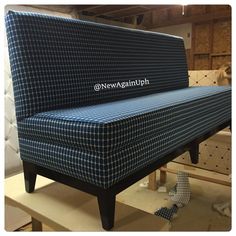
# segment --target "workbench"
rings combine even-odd
[[[42,231],[42,222],[56,231],[104,231],[101,225],[99,211],[96,197],[59,183],[54,182],[51,180],[37,175],[36,187],[35,191],[30,194],[25,192],[23,174],[19,174],[5,179],[5,198],[6,204],[14,206],[23,210],[32,217],[32,225],[33,231]],[[170,228],[169,222],[164,219],[143,211],[119,202],[117,202],[116,206],[115,225],[112,231],[168,231]]]

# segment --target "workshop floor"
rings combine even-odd
[[[231,188],[226,186],[221,185],[190,178],[191,192],[191,199],[188,205],[178,210],[177,217],[172,220],[171,225],[171,231],[227,231],[231,229],[231,218],[221,215],[212,209],[212,204],[231,201]],[[151,213],[153,213],[158,209],[165,206],[169,207],[174,203],[169,199],[168,193],[160,193],[157,191],[152,191],[144,187],[140,187],[140,183],[144,183],[147,179],[146,177],[118,195],[117,198],[119,201],[124,203]],[[219,178],[223,180],[227,178],[226,176],[207,171],[192,168],[192,167],[184,167],[181,165],[174,163],[170,163],[167,167],[179,170],[186,168],[189,170],[198,174],[204,174],[205,176]],[[167,173],[167,191],[176,184],[176,175]],[[21,228],[20,231],[31,231],[31,224]],[[44,225],[43,228],[44,231],[51,231],[53,230]]]

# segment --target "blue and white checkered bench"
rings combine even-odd
[[[14,91],[21,157],[23,161],[26,191],[30,192],[34,191],[36,175],[39,174],[95,195],[98,199],[103,227],[108,230],[113,227],[116,194],[169,161],[186,151],[190,151],[192,161],[196,163],[198,159],[198,147],[199,143],[219,130],[229,125],[231,121],[231,87],[188,87],[188,74],[184,46],[182,38],[163,34],[123,28],[76,20],[22,12],[9,12],[6,17],[6,26]]]

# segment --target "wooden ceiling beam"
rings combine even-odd
[[[150,8],[145,10],[141,11],[134,13],[136,12],[129,14],[128,13],[125,15],[119,16],[115,16],[119,18],[127,17],[131,17],[139,15],[144,14],[155,11],[159,10],[162,11],[160,10],[164,10],[174,7],[176,7],[176,5],[160,5],[158,6],[157,4],[157,7]],[[138,5],[137,5],[136,7],[143,7]]]
[[[138,7],[145,9],[151,9],[145,6],[141,5]]]
[[[89,11],[93,9],[95,9],[104,5],[78,5],[76,6],[75,7],[78,12],[85,11]]]
[[[231,11],[229,10],[224,10],[226,11],[213,12],[205,14],[202,14],[190,16],[184,16],[176,18],[175,18],[155,24],[149,27],[146,28],[149,30],[154,29],[160,27],[164,27],[172,25],[182,24],[187,23],[192,23],[208,21],[216,19],[229,18],[231,18]]]
[[[79,14],[82,11],[95,9],[96,8],[102,6],[100,5],[21,5],[24,6],[30,6],[35,8],[48,10],[55,11],[63,13],[70,13],[72,11],[77,11]]]
[[[92,15],[96,17],[97,16],[104,15],[108,15],[112,13],[115,13],[120,12],[124,10],[128,10],[138,7],[133,5],[118,6],[110,5],[110,10],[108,7],[105,11],[104,9],[102,10],[101,8],[101,11],[96,11],[95,15]]]
[[[46,10],[59,12],[62,13],[69,14],[72,10],[72,6],[70,5],[28,5],[22,4],[21,6],[31,7],[33,8],[42,9]]]
[[[145,10],[142,11],[146,12],[156,10],[156,8],[161,9],[173,6],[174,5],[160,5],[157,7],[153,7],[151,8],[145,5],[98,5],[96,6],[91,8],[87,7],[84,8],[84,10],[87,10],[92,12],[93,9],[96,9],[95,14],[93,15],[94,17],[102,15],[107,15],[115,13],[119,13],[120,12],[137,8],[141,8]],[[107,9],[103,9],[106,8],[107,6]],[[132,15],[133,16],[137,14]],[[98,9],[100,8],[101,10]]]
[[[87,20],[95,22],[102,23],[106,24],[119,26],[124,27],[131,28],[146,29],[142,26],[138,26],[133,24],[117,21],[105,19],[103,18],[90,16],[80,15],[80,19],[83,20]]]
[[[135,11],[134,9],[133,13],[126,12],[126,14],[124,11],[123,15],[121,11],[121,14],[117,15],[114,15],[114,17],[121,18],[127,17],[131,17],[143,14],[151,11],[149,10],[139,10]],[[137,6],[136,8],[138,8]]]

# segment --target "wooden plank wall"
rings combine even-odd
[[[193,62],[192,69],[197,70],[218,69],[221,65],[231,61],[231,19],[223,19],[221,20],[213,20],[208,22],[198,23],[193,23],[193,36],[194,34],[192,52],[193,59],[192,57]]]
[[[218,20],[213,20],[206,22],[197,23],[193,23],[192,30],[193,30],[192,47],[191,51],[192,55],[192,63],[193,64],[189,63],[189,68],[195,70],[210,70],[219,69],[222,65],[226,63],[231,62],[231,19],[222,19]]]
[[[191,49],[187,49],[186,52],[189,70],[205,70],[218,69],[221,65],[231,61],[231,7],[228,5],[188,5],[184,7],[180,5],[173,6],[170,8],[153,12],[152,18],[146,14],[143,24],[147,29],[155,29],[156,32],[158,28],[187,23],[192,23],[192,36]]]

